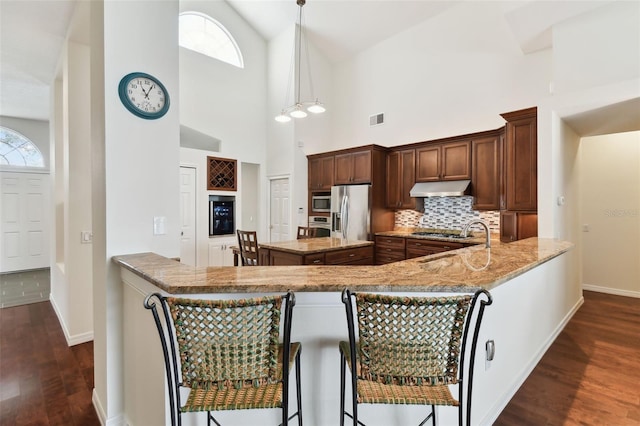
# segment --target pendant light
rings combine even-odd
[[[316,97],[314,101],[301,102],[301,82],[302,78],[301,73],[301,60],[303,28],[303,15],[302,10],[307,0],[296,0],[296,4],[299,6],[298,23],[296,38],[296,44],[293,51],[297,51],[293,59],[295,62],[295,68],[297,75],[296,102],[289,106],[285,107],[281,110],[280,114],[275,117],[276,121],[283,123],[291,121],[291,118],[303,118],[308,116],[307,111],[314,114],[322,113],[326,111],[325,107]],[[313,88],[310,65],[308,54],[307,41],[305,35],[305,44],[306,58],[310,91],[313,99]],[[289,101],[289,88],[291,84],[291,73],[289,79],[286,99],[285,104]]]

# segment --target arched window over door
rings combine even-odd
[[[35,144],[29,139],[23,135],[11,129],[0,126],[0,166],[30,167],[45,168],[44,160],[42,154]]]

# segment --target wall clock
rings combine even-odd
[[[124,106],[132,113],[144,119],[157,119],[165,115],[169,108],[170,102],[169,94],[163,84],[156,78],[148,74],[139,72],[136,72],[125,75],[120,81],[118,90],[119,96]]]

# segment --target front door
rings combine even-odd
[[[270,180],[270,219],[269,232],[270,242],[286,241],[291,239],[290,234],[290,187],[288,178],[280,178]]]
[[[189,265],[196,266],[196,169],[189,167],[180,167],[180,209],[181,231],[180,262]]]
[[[51,207],[49,203],[50,184],[49,186],[49,174],[12,172],[1,172],[0,232],[1,236],[0,253],[0,272],[6,272],[49,267],[50,263],[49,254],[49,214]]]

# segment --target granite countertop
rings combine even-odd
[[[259,243],[260,248],[277,250],[297,254],[303,255],[355,248],[371,246],[375,243],[371,241],[351,240],[343,240],[338,238],[326,237],[313,238],[270,243]]]
[[[409,227],[407,228],[397,228],[392,231],[379,232],[374,235],[379,236],[399,237],[440,241],[461,243],[466,245],[477,244],[485,244],[485,237],[484,233],[480,234],[474,232],[470,232],[467,238],[459,238],[460,231],[456,231],[432,228],[417,228]],[[452,238],[442,237],[438,237],[418,235],[414,235],[413,232],[431,232],[436,233],[451,234]],[[491,234],[490,236],[492,241],[497,238],[499,239],[499,234]]]
[[[502,243],[498,240],[492,240],[492,246],[489,250],[482,245],[476,245],[433,255],[377,266],[268,266],[246,267],[192,267],[153,253],[144,253],[116,256],[111,259],[118,265],[147,280],[161,289],[171,294],[282,292],[290,290],[297,292],[328,292],[341,291],[346,287],[358,291],[445,292],[468,292],[483,288],[489,290],[571,249],[573,243],[552,239],[530,238],[510,243]]]

